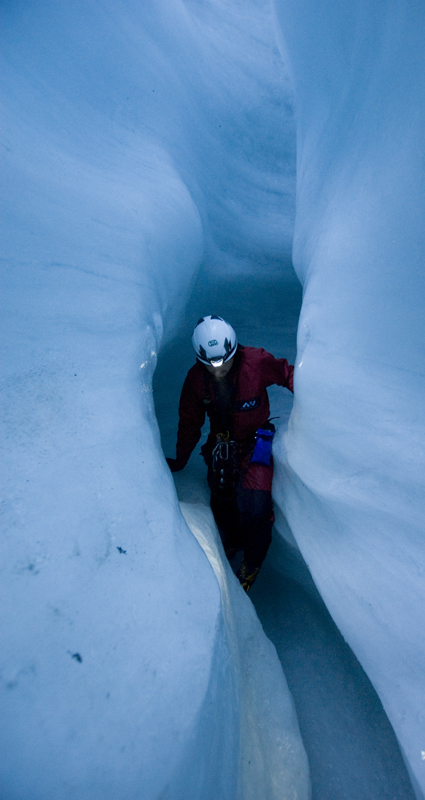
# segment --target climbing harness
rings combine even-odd
[[[220,494],[230,494],[235,490],[239,479],[238,448],[237,442],[231,439],[228,430],[224,433],[218,434],[216,438],[216,443],[212,450],[211,457],[212,485],[213,491]]]

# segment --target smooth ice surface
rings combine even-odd
[[[423,145],[425,137],[425,8],[422,3],[368,2],[361,0],[352,3],[276,0],[275,6],[283,47],[288,49],[297,100],[297,209],[294,244],[294,266],[304,286],[303,304],[299,326],[294,408],[287,436],[277,443],[276,495],[328,609],[374,685],[398,738],[419,798],[425,791],[425,711],[424,450],[424,382],[425,208]]]
[[[275,798],[305,798],[310,797],[307,760],[301,741],[294,706],[274,647],[264,634],[253,606],[241,588],[226,559],[210,508],[207,503],[181,502],[181,509],[186,522],[206,553],[220,586],[223,608],[224,625],[229,644],[240,703],[240,732],[239,736],[240,768],[235,775],[237,786],[234,796],[244,800],[256,800],[260,797]],[[224,790],[217,787],[218,797]],[[217,665],[217,670],[221,671],[223,665]]]
[[[3,100],[6,111],[2,142],[3,198],[2,254],[4,425],[2,579],[3,591],[1,793],[5,800],[121,799],[230,800],[252,796],[244,784],[246,772],[265,798],[308,797],[308,769],[287,687],[273,647],[266,641],[239,586],[235,589],[235,619],[244,618],[244,636],[253,639],[250,665],[236,662],[236,645],[226,621],[227,606],[214,570],[184,520],[162,451],[153,405],[151,383],[160,344],[171,337],[204,257],[212,271],[253,272],[284,270],[290,251],[294,209],[294,127],[292,98],[285,69],[275,42],[270,8],[263,2],[182,3],[178,0],[58,3],[2,5]]]

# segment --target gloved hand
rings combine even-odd
[[[177,459],[173,458],[166,458],[167,463],[172,473],[179,471],[183,469],[185,465],[180,463]]]

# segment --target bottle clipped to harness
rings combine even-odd
[[[269,466],[271,461],[272,451],[272,444],[275,431],[275,426],[271,423],[267,423],[271,426],[268,428],[261,428],[257,429],[256,434],[254,451],[251,459],[251,463],[256,463]]]

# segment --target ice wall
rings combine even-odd
[[[275,490],[320,591],[337,624],[373,682],[401,744],[418,797],[422,797],[425,789],[424,650],[424,404],[425,194],[424,190],[425,90],[425,8],[420,2],[349,3],[276,0],[275,5],[282,48],[289,54],[297,100],[298,146],[297,206],[293,262],[304,287],[303,307],[299,326],[294,409],[286,441],[280,441],[281,475],[289,484],[285,494],[278,478]]]
[[[261,2],[183,3],[178,0],[41,2],[2,6],[3,99],[7,121],[3,133],[3,324],[5,395],[2,584],[3,592],[1,794],[7,800],[171,798],[193,800],[248,798],[246,753],[256,753],[256,783],[267,787],[267,799],[283,797],[282,773],[292,796],[308,797],[308,778],[305,757],[283,676],[275,654],[256,626],[258,656],[241,670],[227,626],[219,583],[204,553],[184,522],[161,450],[152,401],[151,380],[160,343],[172,334],[204,256],[212,269],[258,269],[288,257],[293,217],[294,137],[291,94],[274,38],[270,8]],[[253,711],[243,706],[248,681],[257,724],[240,728]],[[233,588],[240,604],[249,602],[237,585]]]

